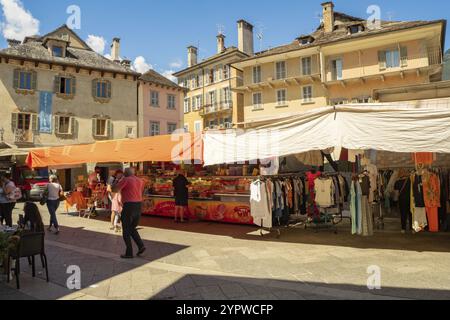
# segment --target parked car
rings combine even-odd
[[[23,200],[40,200],[49,182],[49,175],[47,169],[37,170],[33,170],[27,167],[13,167],[11,171],[12,177],[17,187],[21,189],[23,197]]]

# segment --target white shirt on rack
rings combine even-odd
[[[253,218],[255,226],[256,225],[267,228],[272,228],[272,213],[270,209],[269,198],[266,187],[266,183],[260,180],[257,180],[252,183],[250,188],[251,192],[250,200],[251,210],[251,215]]]

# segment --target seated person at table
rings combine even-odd
[[[23,224],[21,227],[24,231],[29,232],[44,232],[44,226],[41,215],[38,208],[36,204],[31,202],[27,202],[24,207],[24,215]]]

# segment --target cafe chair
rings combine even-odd
[[[19,278],[20,272],[20,258],[26,258],[31,259],[32,272],[32,276],[35,277],[36,276],[35,265],[35,256],[39,255],[42,263],[42,267],[45,269],[47,282],[49,282],[48,267],[47,258],[45,253],[45,249],[44,242],[45,233],[26,233],[22,234],[16,250],[13,250],[8,253],[7,266],[7,270],[12,270],[11,269],[11,260],[14,259],[15,261],[15,265],[13,269],[15,274],[16,280],[17,289],[20,289],[20,282]],[[10,272],[8,271],[7,280],[8,284],[10,280]]]

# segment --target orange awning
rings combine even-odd
[[[163,162],[185,162],[195,160],[202,161],[203,157],[203,151],[202,136],[199,134],[175,134],[134,139],[115,140],[107,141],[101,141],[90,144],[43,148],[30,151],[27,158],[27,165],[31,168],[41,168],[57,166],[64,166],[77,165],[87,163],[131,162],[144,162],[148,161]]]

